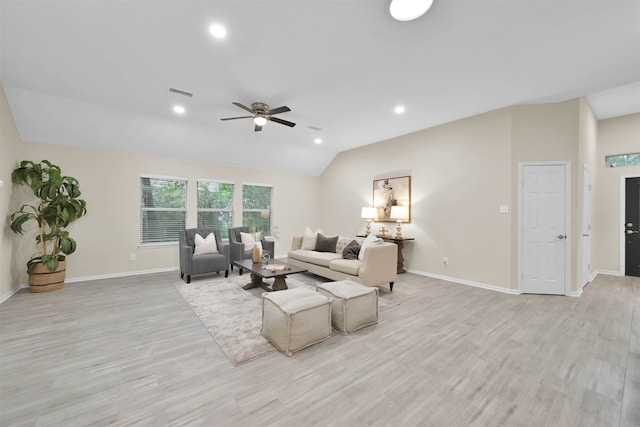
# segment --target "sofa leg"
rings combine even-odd
[[[243,269],[241,268],[239,268],[239,275],[242,275],[243,273]]]
[[[390,282],[389,285],[390,283],[390,291],[393,291],[393,288],[394,282]]]
[[[180,275],[181,280],[183,277],[184,279],[184,274],[181,270]]]
[[[234,268],[233,263],[230,267],[231,271],[233,271],[233,266]]]
[[[225,270],[225,278],[227,278],[229,273],[229,270]]]
[[[187,278],[186,283],[188,284],[190,283],[191,275],[187,275]]]

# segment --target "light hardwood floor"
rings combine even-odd
[[[63,290],[41,295],[21,291],[0,306],[0,426],[168,425],[275,426],[331,425],[342,426],[465,426],[469,425],[512,426],[640,426],[640,278],[598,276],[580,298],[528,295],[508,295],[410,274],[400,275],[392,293],[381,291],[381,297],[396,300],[400,305],[380,313],[379,323],[348,336],[336,334],[329,340],[287,357],[277,352],[234,368],[173,286],[177,272],[68,284]]]

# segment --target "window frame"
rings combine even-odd
[[[625,153],[621,154],[609,155],[605,156],[605,164],[607,168],[631,167],[636,166],[640,165],[629,165],[629,156],[640,156],[640,152],[634,152],[632,153]],[[624,159],[624,163],[618,166],[611,164],[611,159]]]
[[[230,212],[230,226],[233,227],[233,223],[235,214],[234,203],[236,189],[236,185],[234,181],[228,180],[213,179],[203,178],[196,178],[196,223],[200,228],[199,216],[201,212]],[[224,209],[220,208],[199,208],[199,193],[198,191],[200,182],[204,183],[227,184],[232,185],[232,195],[229,208]],[[221,230],[220,231],[223,238],[228,238],[228,230]]]
[[[139,177],[139,224],[138,247],[149,247],[174,246],[179,244],[179,237],[175,240],[155,242],[143,242],[144,219],[144,212],[184,212],[184,225],[181,229],[185,229],[188,221],[188,199],[189,179],[186,177],[159,175],[142,173]],[[184,182],[185,187],[184,192],[184,208],[149,208],[144,206],[144,198],[142,184],[142,178],[171,181],[179,181]]]
[[[273,204],[273,195],[274,188],[273,184],[269,184],[250,182],[243,182],[242,185],[241,199],[242,209],[242,213],[241,217],[242,221],[242,226],[245,226],[244,221],[244,212],[257,212],[261,213],[268,210],[269,216],[269,227],[268,234],[261,230],[262,235],[271,235],[273,230],[273,215],[274,211]],[[258,208],[244,209],[244,187],[246,186],[261,187],[270,188],[270,193],[269,206],[267,209],[263,208]],[[259,230],[255,230],[256,232]]]

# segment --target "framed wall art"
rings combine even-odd
[[[397,220],[391,217],[392,206],[406,206],[408,210],[408,218],[401,221],[409,224],[411,221],[411,176],[389,178],[377,179],[373,181],[373,205],[376,209],[378,215],[375,221],[380,222],[394,222]]]

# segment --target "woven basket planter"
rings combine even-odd
[[[37,264],[32,272],[29,276],[29,287],[31,292],[45,292],[57,290],[63,288],[66,271],[66,261],[61,261],[55,271],[51,271],[45,264]]]

